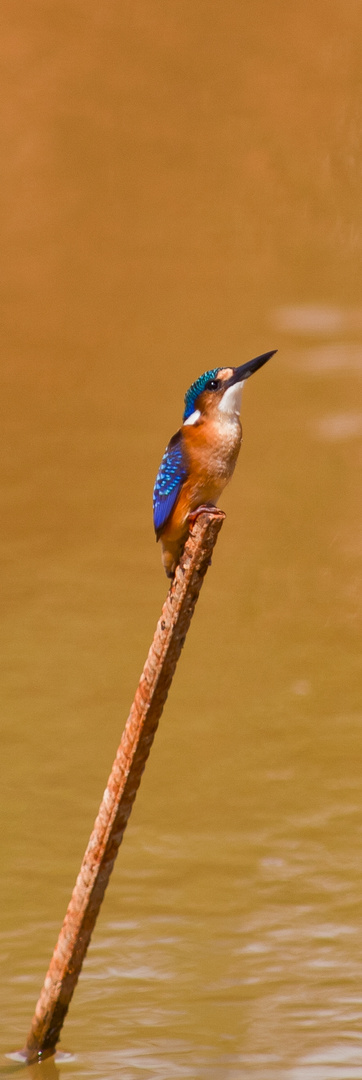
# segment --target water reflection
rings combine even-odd
[[[60,1072],[58,1065],[54,1057],[52,1056],[38,1063],[27,1065],[21,1064],[22,1051],[13,1053],[6,1056],[12,1058],[15,1062],[18,1058],[19,1064],[15,1065],[10,1065],[0,1070],[0,1076],[3,1080],[7,1077],[19,1077],[19,1080],[59,1080]]]
[[[317,422],[316,429],[316,434],[322,439],[333,442],[341,440],[359,438],[362,434],[362,413],[351,412],[349,413],[338,413],[323,417]]]
[[[354,332],[360,335],[362,328],[362,308],[351,309],[315,304],[284,306],[276,309],[273,316],[273,320],[277,328],[285,332],[291,332],[302,335],[329,337],[336,335]],[[333,345],[332,351],[339,347]]]
[[[353,343],[332,341],[319,347],[313,346],[304,351],[298,353],[297,363],[300,370],[304,371],[309,375],[321,376],[325,375],[340,378],[347,376],[360,376],[362,371],[362,349],[360,344]]]

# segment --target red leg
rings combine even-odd
[[[212,510],[217,510],[217,508],[212,502],[207,504],[202,504],[195,509],[194,511],[190,512],[188,518],[190,525],[193,525],[198,516],[202,513]]]

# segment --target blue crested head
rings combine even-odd
[[[183,418],[183,423],[191,416],[194,411],[196,401],[200,394],[205,390],[206,386],[210,379],[214,379],[217,375],[220,369],[221,368],[215,368],[207,371],[196,380],[189,388],[185,395],[185,408]]]

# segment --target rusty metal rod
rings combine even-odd
[[[76,883],[37,1005],[22,1057],[30,1064],[54,1053],[96,921],[119,847],[123,836],[173,676],[217,537],[225,517],[217,508],[200,513],[193,524],[181,559],[162,611],[100,807]]]

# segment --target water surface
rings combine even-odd
[[[361,164],[361,7],[352,0],[313,4],[210,2],[29,2],[4,0],[1,19],[3,147],[2,271],[3,291],[1,390],[1,743],[2,749],[1,1052],[22,1046],[167,587],[151,525],[151,489],[164,446],[181,421],[183,393],[200,372],[278,347],[278,355],[244,388],[244,443],[234,480],[221,502],[227,515],[60,1044],[75,1057],[67,1064],[48,1063],[18,1075],[161,1080],[360,1080],[362,1076],[362,919],[361,915],[362,733],[359,587],[362,547],[359,481],[362,445]],[[19,1071],[2,1056],[2,1076]]]

